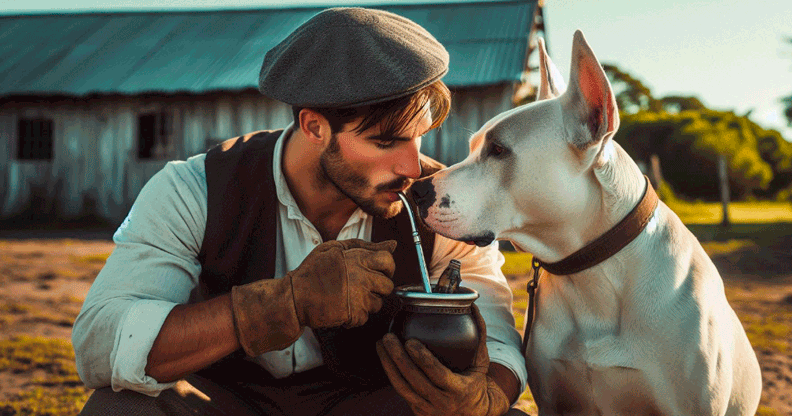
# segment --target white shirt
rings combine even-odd
[[[144,186],[128,215],[114,235],[115,248],[93,284],[75,322],[72,335],[78,373],[88,388],[97,388],[109,385],[116,391],[127,389],[154,396],[176,383],[160,383],[144,373],[148,355],[165,319],[175,305],[187,303],[191,290],[197,286],[201,268],[198,257],[205,230],[207,210],[207,189],[204,163],[205,153],[183,161],[170,162]],[[476,302],[487,325],[490,361],[501,364],[513,371],[524,390],[527,376],[524,358],[520,352],[520,336],[515,327],[511,311],[512,293],[500,269],[505,260],[495,244],[482,248],[454,241],[437,234],[429,267],[430,279],[435,282],[451,259],[460,259],[463,285],[477,290],[481,297]],[[275,267],[275,279],[298,267],[304,259],[322,240],[318,231],[302,214],[290,192],[281,169],[281,160],[284,143],[291,135],[291,124],[279,138],[274,149],[273,171],[279,204],[278,209]],[[301,337],[289,347],[251,358],[278,379],[323,365],[318,343],[310,329],[306,328]],[[374,218],[357,208],[337,236],[338,240],[359,238],[370,242]]]

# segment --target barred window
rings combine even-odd
[[[173,152],[174,148],[172,139],[173,133],[173,124],[171,116],[165,112],[155,112],[142,114],[138,116],[138,147],[137,151],[138,159],[167,159],[173,157]]]
[[[53,153],[53,121],[50,119],[28,119],[20,118],[18,124],[17,160],[51,160]]]

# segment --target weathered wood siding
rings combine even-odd
[[[237,93],[222,93],[193,96],[103,97],[78,100],[6,100],[0,103],[0,219],[21,218],[37,214],[66,220],[91,213],[118,223],[123,219],[142,187],[168,161],[162,160],[137,160],[137,116],[148,111],[167,110],[173,118],[174,128],[175,159],[182,159],[204,152],[212,143],[260,129],[275,129],[284,127],[292,120],[291,109],[287,106],[263,97],[253,90]],[[429,134],[423,139],[422,151],[448,165],[463,159],[468,154],[468,137],[488,119],[511,106],[512,85],[503,85],[453,90],[452,113],[440,130]],[[48,118],[54,121],[53,158],[49,161],[29,161],[16,159],[17,123],[19,118]]]

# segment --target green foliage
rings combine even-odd
[[[757,196],[765,198],[770,198],[774,196],[778,199],[792,201],[789,197],[792,190],[792,143],[788,142],[778,131],[764,129],[754,123],[751,127],[753,133],[757,139],[757,147],[760,155],[772,168],[774,175],[766,190],[756,192]]]
[[[739,199],[758,191],[767,191],[774,176],[773,165],[763,158],[759,150],[759,139],[756,134],[761,129],[746,117],[729,112],[704,109],[700,110],[685,110],[677,113],[648,111],[641,111],[634,114],[622,114],[621,126],[615,138],[635,160],[648,160],[652,154],[657,154],[661,160],[663,176],[673,190],[681,196],[693,199],[717,200],[720,194],[717,173],[718,158],[723,154],[727,162],[732,199]],[[762,135],[763,140],[772,141],[772,135]],[[767,151],[764,155],[779,156]],[[781,166],[780,160],[775,164]]]
[[[696,96],[672,96],[674,95],[664,97],[659,100],[664,111],[675,113],[688,110],[703,110],[707,108]]]
[[[725,156],[728,165],[730,192],[733,200],[756,197],[766,199],[788,200],[792,195],[792,143],[786,141],[778,131],[765,129],[752,122],[747,115],[739,116],[731,112],[708,109],[697,97],[676,95],[659,98],[653,96],[650,89],[641,81],[612,64],[604,64],[603,68],[612,85],[621,114],[621,126],[615,138],[635,160],[648,161],[652,154],[659,155],[663,174],[668,186],[680,197],[692,199],[718,200],[720,196],[717,168],[720,155]],[[792,116],[792,95],[787,98],[789,116]]]
[[[661,111],[661,103],[656,100],[651,93],[650,89],[639,80],[612,64],[603,64],[602,66],[614,90],[615,97],[618,105],[621,110],[628,113],[632,113],[640,111]]]

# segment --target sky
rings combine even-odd
[[[792,0],[545,0],[545,11],[548,49],[551,57],[565,78],[568,76],[572,37],[575,30],[581,29],[601,63],[615,64],[643,82],[658,97],[669,95],[695,95],[711,108],[736,111],[741,116],[751,110],[751,118],[761,126],[780,130],[786,139],[792,141],[792,130],[786,122],[780,97],[792,95],[792,44],[784,40],[792,37]],[[249,8],[264,5],[288,6],[298,4],[349,5],[392,3],[400,0],[280,0],[68,0],[0,0],[0,13],[39,11],[98,10],[217,9]],[[410,0],[425,3],[432,1]]]

